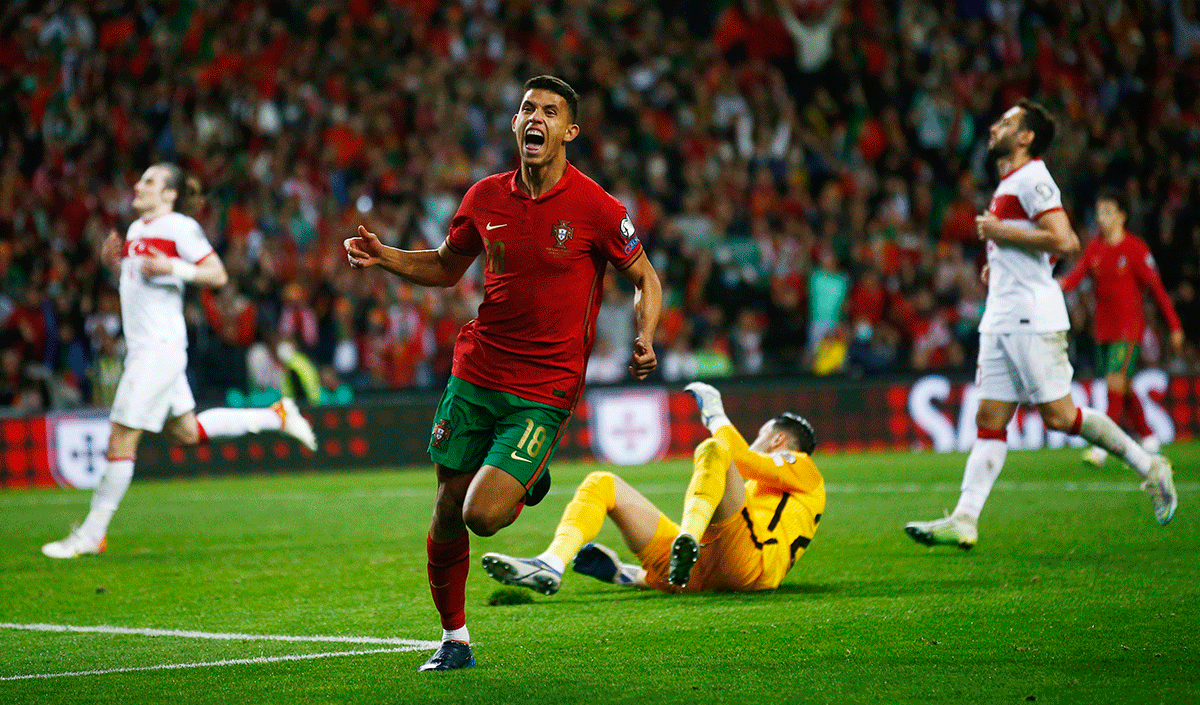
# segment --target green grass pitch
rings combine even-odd
[[[427,589],[424,544],[434,484],[429,468],[372,472],[235,477],[171,482],[135,482],[112,526],[107,555],[67,561],[47,560],[37,549],[86,514],[89,492],[34,489],[0,493],[0,703],[576,703],[1196,703],[1200,680],[1200,443],[1169,445],[1182,501],[1173,524],[1159,528],[1133,473],[1113,460],[1102,470],[1082,466],[1077,449],[1012,452],[982,518],[979,544],[972,552],[916,546],[902,531],[905,521],[939,517],[956,502],[964,454],[817,455],[829,488],[827,511],[814,541],[779,590],[770,593],[675,596],[619,588],[569,573],[560,593],[524,604],[487,606],[496,587],[477,562],[485,550],[528,556],[543,550],[574,487],[595,465],[556,465],[552,495],[494,538],[474,538],[466,607],[479,667],[455,673],[416,673],[431,649],[406,650],[389,639],[434,640],[441,634]],[[684,460],[616,470],[674,517],[679,513],[690,467]],[[343,637],[342,641],[219,639],[176,634],[181,631],[205,634]],[[129,633],[32,630],[17,625],[101,626],[168,633]],[[630,557],[611,525],[598,538]]]

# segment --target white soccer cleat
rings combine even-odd
[[[492,552],[482,555],[482,565],[490,577],[506,585],[525,587],[547,595],[554,595],[561,588],[562,575],[538,558],[518,558]]]
[[[964,515],[957,514],[942,519],[926,522],[911,522],[905,525],[905,532],[915,541],[928,546],[943,545],[956,546],[965,551],[970,550],[977,542],[977,523]]]
[[[1177,507],[1178,501],[1173,482],[1173,471],[1170,461],[1162,455],[1155,455],[1152,460],[1150,470],[1140,488],[1149,491],[1153,501],[1156,519],[1160,525],[1165,525],[1170,522]]]
[[[1105,465],[1108,455],[1107,451],[1097,446],[1089,446],[1082,454],[1082,459],[1084,463],[1092,465],[1096,467],[1102,467]]]
[[[68,559],[86,555],[97,555],[103,553],[106,549],[106,537],[103,537],[97,542],[81,534],[77,528],[73,528],[70,534],[64,539],[42,545],[41,552],[48,557],[59,559]]]
[[[289,397],[284,397],[271,406],[282,416],[283,425],[281,430],[284,434],[295,438],[311,451],[317,451],[317,444],[314,432],[311,425],[302,415],[293,399]]]

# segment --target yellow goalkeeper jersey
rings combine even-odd
[[[745,440],[732,424],[726,424],[716,431],[714,438],[728,449],[732,461],[745,482],[746,497],[742,513],[754,546],[762,552],[762,574],[751,589],[773,589],[779,585],[798,557],[805,551],[813,537],[825,507],[826,496],[823,478],[808,454],[789,450],[769,454],[752,451]]]

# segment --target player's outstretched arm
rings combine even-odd
[[[347,238],[344,242],[350,267],[357,269],[378,266],[412,283],[423,286],[450,287],[458,283],[475,258],[455,253],[444,243],[437,250],[403,250],[382,244],[376,235],[360,225],[356,237]]]
[[[1172,300],[1165,288],[1152,255],[1143,243],[1144,256],[1133,258],[1132,269],[1142,286],[1150,291],[1162,316],[1170,330],[1170,343],[1175,352],[1182,352],[1184,340],[1182,326]]]
[[[621,273],[635,286],[635,314],[639,332],[634,342],[629,368],[630,373],[637,379],[642,380],[657,367],[657,360],[652,345],[660,316],[662,295],[660,282],[657,274],[644,251],[633,263]]]

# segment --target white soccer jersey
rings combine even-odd
[[[981,333],[1041,333],[1069,330],[1069,320],[1062,291],[1053,276],[1053,262],[1051,253],[988,240],[986,245],[989,270],[989,281],[985,310],[978,328]],[[1053,210],[1062,210],[1061,194],[1043,161],[1034,159],[1003,178],[995,191],[989,210],[1004,224],[1025,229],[1038,229],[1036,219]]]
[[[186,349],[187,341],[182,299],[185,282],[176,275],[164,275],[148,278],[143,276],[141,268],[144,257],[154,248],[171,257],[176,257],[194,264],[213,253],[213,249],[196,220],[184,214],[172,212],[149,221],[139,219],[130,225],[125,240],[121,264],[120,293],[123,324],[127,346],[131,351],[136,348],[169,346]]]

